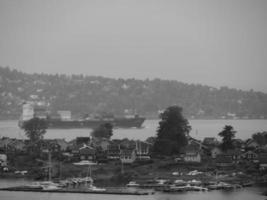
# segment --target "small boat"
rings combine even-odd
[[[42,188],[42,190],[57,190],[61,189],[59,185],[59,184],[49,181],[43,181],[45,182],[40,182],[40,184]]]
[[[106,191],[106,189],[104,188],[99,188],[95,186],[91,185],[88,187],[89,191],[93,191],[98,192]]]
[[[186,182],[192,186],[199,186],[203,183],[202,182],[194,179],[193,180]]]
[[[139,187],[141,185],[139,184],[134,181],[131,181],[125,186],[130,187]]]
[[[198,186],[191,186],[191,189],[194,191],[208,191],[208,188],[206,188]]]
[[[38,182],[33,182],[35,183],[28,184],[24,186],[24,188],[35,189],[42,189],[42,187],[40,183]]]

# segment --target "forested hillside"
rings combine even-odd
[[[267,94],[259,92],[249,91],[244,91],[222,87],[218,89],[213,87],[182,83],[177,81],[154,79],[155,80],[116,79],[93,76],[75,75],[70,76],[64,75],[32,74],[28,74],[7,68],[0,67],[0,119],[18,119],[21,113],[21,106],[24,101],[32,100],[49,102],[51,110],[70,110],[76,116],[82,116],[88,113],[93,113],[106,112],[121,115],[125,113],[138,113],[147,117],[158,117],[158,112],[169,106],[175,104],[183,107],[185,116],[192,118],[232,118],[236,117],[245,118],[267,118]]]

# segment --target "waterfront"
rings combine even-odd
[[[237,132],[236,137],[244,140],[250,137],[253,133],[265,131],[267,130],[267,120],[190,120],[189,122],[192,127],[190,134],[193,137],[201,140],[205,137],[217,137],[219,133],[225,125],[232,125]],[[143,123],[144,128],[138,129],[133,128],[129,129],[124,129],[120,128],[118,129],[114,129],[112,138],[116,139],[120,139],[124,138],[145,140],[146,138],[151,136],[155,136],[158,125],[158,120],[146,120],[144,124]],[[88,136],[92,130],[89,129],[48,129],[45,138],[64,138],[68,141],[73,139],[79,136]],[[0,137],[11,137],[21,139],[26,139],[24,132],[18,126],[18,121],[12,120],[14,121],[0,121]]]
[[[240,189],[235,191],[228,192],[222,191],[198,192],[191,192],[175,194],[171,194],[157,193],[153,195],[145,196],[128,196],[112,195],[90,194],[64,194],[50,193],[20,192],[16,192],[0,191],[0,199],[7,200],[34,200],[38,199],[43,200],[74,200],[72,199],[79,200],[89,199],[92,200],[97,200],[101,199],[112,200],[117,199],[115,200],[125,199],[129,200],[133,199],[138,200],[136,199],[145,200],[191,200],[195,199],[202,200],[214,199],[219,200],[225,200],[229,199],[234,200],[252,200],[250,199],[259,200],[263,200],[267,198],[261,195],[261,194],[264,189],[262,188],[251,187],[251,188]],[[17,180],[10,180],[0,179],[0,187],[4,187],[24,184],[29,181],[21,179]]]
[[[47,193],[25,192],[14,192],[0,191],[0,198],[5,200],[34,199],[46,200],[61,199],[67,200],[74,199],[82,200],[83,199],[104,199],[111,200],[115,199],[119,200],[121,199],[162,200],[191,200],[196,198],[200,200],[213,199],[224,200],[228,199],[239,200],[239,199],[246,200],[262,200],[267,198],[261,195],[265,188],[250,187],[252,188],[244,188],[229,192],[223,191],[197,192],[189,192],[174,194],[157,193],[153,195],[145,196],[129,196],[90,194],[67,194]],[[190,124],[192,127],[191,135],[196,138],[201,139],[205,137],[217,136],[217,133],[222,129],[224,125],[232,125],[237,131],[236,138],[247,139],[254,133],[258,131],[267,131],[267,120],[190,120]],[[158,120],[146,120],[144,129],[115,129],[113,138],[120,138],[139,139],[143,140],[150,136],[154,136],[158,125]],[[78,136],[89,136],[90,130],[86,129],[71,129],[67,130],[59,129],[49,129],[45,137],[48,138],[66,138],[66,140],[71,140]],[[19,129],[17,125],[17,121],[0,121],[0,136],[14,137],[19,139],[26,138],[22,130]],[[0,179],[0,187],[5,187],[17,185],[23,185],[29,181],[21,179],[14,180]]]

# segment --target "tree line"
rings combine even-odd
[[[267,118],[267,94],[261,92],[249,91],[242,91],[225,87],[217,88],[195,84],[188,84],[177,81],[170,80],[150,79],[143,80],[131,79],[116,79],[93,76],[54,74],[56,75],[45,74],[29,74],[8,68],[0,67],[0,119],[18,119],[21,113],[21,103],[28,100],[40,100],[48,102],[51,110],[70,110],[74,115],[79,117],[91,113],[99,113],[108,112],[120,115],[127,113],[138,113],[150,117],[158,117],[158,113],[170,105],[178,105],[184,108],[184,115],[188,118],[220,118],[224,117],[229,118],[235,117],[248,118]]]

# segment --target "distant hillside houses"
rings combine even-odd
[[[78,117],[93,113],[112,113],[116,115],[132,114],[136,113],[153,118],[157,118],[160,111],[171,105],[176,104],[184,108],[184,114],[189,118],[200,118],[204,119],[213,118],[227,118],[232,119],[241,118],[248,119],[252,118],[263,119],[267,119],[267,95],[261,92],[247,91],[243,91],[235,89],[230,89],[226,87],[216,88],[208,86],[182,83],[177,81],[173,81],[156,79],[152,80],[120,79],[114,79],[94,76],[74,75],[68,75],[28,74],[11,69],[7,67],[0,67],[0,119],[18,119],[21,113],[21,106],[24,101],[39,101],[46,102],[52,111],[66,110],[70,110],[74,117]]]

